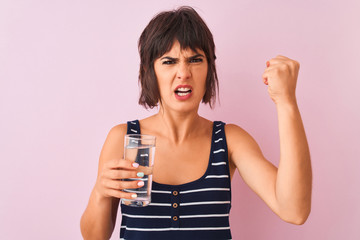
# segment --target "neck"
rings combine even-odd
[[[168,110],[166,111],[161,107],[157,115],[156,116],[164,127],[161,131],[163,132],[164,136],[168,136],[166,137],[175,144],[180,144],[193,135],[196,134],[196,130],[198,129],[201,124],[202,117],[198,115],[197,111],[182,113],[176,112],[172,112]]]

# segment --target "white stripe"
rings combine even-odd
[[[205,188],[201,189],[197,189],[184,191],[180,191],[180,194],[183,194],[196,192],[211,191],[230,191],[230,188]]]
[[[214,133],[217,134],[222,131],[221,130],[221,129],[217,131]]]
[[[132,218],[169,218],[170,220],[171,216],[167,216],[153,215],[135,215],[125,214],[121,214],[124,216]]]
[[[215,162],[217,163],[212,163],[213,166],[226,165],[226,162]]]
[[[126,227],[125,226],[126,230],[133,231],[179,231],[177,230],[184,231],[201,230],[227,230],[231,228],[229,227],[208,227],[190,228],[130,228]]]
[[[180,203],[180,206],[184,206],[199,205],[217,204],[230,204],[230,201],[209,201],[205,202],[192,202],[184,203]]]
[[[221,152],[225,152],[225,149],[220,149],[212,152],[215,154]]]
[[[132,124],[136,125],[136,122],[129,122]]]
[[[133,129],[130,129],[131,131],[137,133],[137,131]]]
[[[223,140],[223,138],[220,138],[214,141],[216,143]]]
[[[189,230],[226,230],[231,228],[229,227],[201,227],[197,228],[179,228],[178,230],[186,231]]]
[[[230,215],[228,214],[205,214],[203,215],[184,215],[179,217],[182,218],[203,218],[207,217],[205,218],[210,217],[226,217]]]
[[[137,193],[147,193],[147,191],[140,191],[127,189],[123,189],[124,192]]]
[[[158,193],[171,194],[171,191],[164,191],[156,190],[152,190],[152,193]]]
[[[141,158],[142,157],[148,156],[148,154],[140,154]]]
[[[205,177],[205,179],[208,178],[228,178],[228,175],[209,175]]]
[[[171,204],[169,203],[151,203],[148,205],[155,206],[171,206]]]
[[[221,123],[217,125],[215,126],[218,127],[222,125]]]
[[[131,142],[135,143],[139,143],[138,142],[137,140],[131,140]]]

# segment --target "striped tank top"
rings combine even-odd
[[[173,185],[161,184],[153,181],[151,196],[151,203],[145,207],[132,207],[121,204],[122,221],[120,231],[120,239],[132,240],[136,239],[173,240],[199,240],[203,239],[210,240],[231,239],[231,235],[229,223],[229,214],[231,206],[231,184],[230,179],[227,147],[224,128],[225,123],[216,120],[213,124],[211,150],[208,166],[204,175],[195,181],[179,185]],[[140,129],[139,120],[127,122],[127,133],[132,134],[136,133],[140,134]]]

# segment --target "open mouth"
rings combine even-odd
[[[181,87],[175,90],[175,94],[177,94],[179,96],[185,96],[191,93],[192,92],[191,88],[183,87]]]

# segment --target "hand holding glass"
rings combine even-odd
[[[141,180],[144,182],[144,186],[134,189],[125,189],[122,191],[137,194],[137,197],[133,199],[121,199],[122,203],[129,206],[136,206],[136,207],[149,205],[151,201],[152,178],[155,148],[155,136],[139,134],[129,134],[125,135],[124,148],[124,159],[132,161],[139,164],[138,170],[138,178],[130,178],[122,180],[127,181]]]

